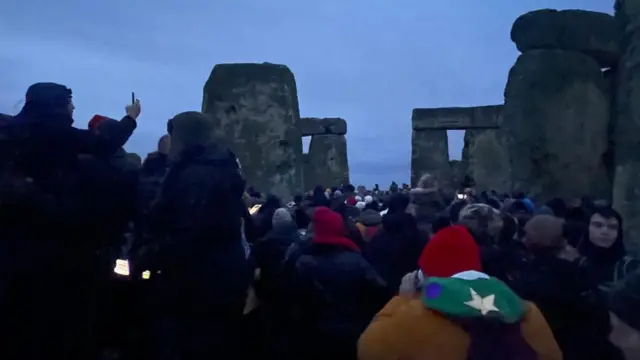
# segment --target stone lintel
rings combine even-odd
[[[487,105],[489,106],[467,107],[431,108],[423,109],[414,109],[412,113],[412,130],[451,130],[474,129],[494,129],[499,128],[503,105]]]
[[[340,118],[325,118],[301,117],[299,121],[302,136],[323,135],[333,134],[334,135],[346,135],[347,131],[347,124],[345,120]]]

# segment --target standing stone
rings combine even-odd
[[[452,172],[451,177],[451,183],[455,188],[451,190],[457,190],[457,188],[463,181],[466,174],[466,164],[461,160],[449,160],[449,164]]]
[[[208,80],[205,85],[202,111],[212,115],[215,122],[217,133],[238,156],[248,183],[264,192],[271,193],[288,200],[303,189],[302,142],[300,130],[297,124],[299,120],[299,109],[296,84],[293,74],[287,66],[267,63],[261,64],[219,64],[214,67]]]
[[[323,134],[325,135],[312,135],[307,156],[307,170],[305,174],[305,184],[306,190],[312,189],[317,185],[322,185],[326,187],[337,186],[345,184],[349,184],[349,171],[347,155],[347,145],[345,135]]]
[[[617,105],[616,124],[614,135],[615,149],[615,177],[613,191],[613,203],[624,219],[624,236],[629,249],[635,252],[640,252],[640,159],[639,155],[640,145],[639,139],[640,129],[640,72],[637,67],[640,62],[640,4],[635,0],[617,0],[616,5],[616,17],[621,27],[625,29],[622,39],[623,54],[618,67]]]
[[[467,165],[467,174],[473,177],[475,181],[477,190],[488,191],[494,190],[501,193],[505,193],[510,192],[511,188],[510,169],[510,161],[506,147],[506,141],[500,136],[504,133],[500,130],[488,129],[470,129],[465,131],[463,154],[465,154],[465,161]]]
[[[558,50],[530,50],[520,56],[510,71],[505,91],[504,118],[503,126],[510,155],[513,186],[516,190],[532,192],[542,201],[557,197],[568,199],[578,198],[584,195],[599,196],[596,192],[598,180],[607,177],[599,173],[604,171],[603,156],[607,149],[607,127],[610,115],[606,81],[597,62],[589,56],[580,53]]]
[[[449,160],[448,139],[446,130],[440,129],[425,129],[415,130],[415,128],[412,132],[411,182],[412,187],[416,186],[420,177],[425,173],[435,174],[442,188],[451,184],[452,172]]]

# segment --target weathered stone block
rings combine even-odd
[[[489,105],[491,106],[468,107],[435,108],[425,109],[414,109],[412,115],[412,130],[437,129],[447,129],[452,130],[456,129],[479,128],[497,128],[499,119],[502,109],[502,105]]]
[[[494,190],[501,193],[510,192],[511,188],[510,167],[510,163],[509,154],[504,136],[504,131],[497,129],[468,129],[465,133],[464,139],[463,158],[467,165],[467,174],[473,177],[476,183],[476,188],[480,190],[489,191]]]
[[[602,160],[607,148],[607,129],[610,113],[607,85],[599,66],[594,59],[581,53],[558,50],[531,50],[519,56],[515,64],[510,71],[506,88],[502,127],[509,151],[513,186],[516,190],[531,191],[542,201],[555,197],[566,198],[578,198],[586,194],[599,197],[596,191],[601,188],[598,182],[603,172]]]
[[[604,13],[580,10],[566,10],[560,11],[549,9],[543,9],[529,12],[520,16],[514,23],[511,32],[511,38],[521,52],[538,49],[555,49],[579,52],[590,56],[597,60],[601,67],[608,67],[616,65],[620,55],[618,43],[619,37],[619,29],[613,16]]]
[[[260,64],[219,64],[214,67],[208,80],[205,84],[202,111],[213,116],[218,134],[223,138],[240,159],[247,182],[264,192],[272,193],[286,199],[292,198],[294,194],[302,191],[303,183],[302,154],[302,140],[299,125],[299,109],[295,79],[293,74],[287,66],[267,63]]]
[[[327,134],[342,135],[346,135],[347,131],[347,124],[345,120],[340,118],[322,118],[302,117],[299,124],[301,130],[302,136],[307,136]]]
[[[305,167],[306,165],[305,180],[306,190],[310,190],[317,185],[321,185],[326,187],[337,186],[349,183],[349,170],[347,154],[347,144],[345,135],[313,135],[310,142],[308,154],[306,156]]]
[[[615,4],[616,12],[615,16],[620,25],[626,31],[621,35],[623,47],[621,60],[618,67],[617,81],[615,125],[613,140],[615,147],[615,177],[613,189],[613,205],[621,214],[624,219],[624,237],[628,249],[640,255],[640,158],[638,154],[640,143],[638,136],[640,132],[640,74],[637,67],[640,62],[640,8],[637,1],[625,0],[617,0]]]
[[[440,186],[445,187],[451,184],[452,172],[449,162],[448,149],[448,140],[446,130],[440,129],[429,129],[425,130],[413,130],[412,134],[411,183],[412,186],[416,186],[421,175],[428,172],[437,176]]]

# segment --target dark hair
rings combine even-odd
[[[449,213],[449,217],[451,221],[455,223],[458,222],[459,218],[459,214],[462,209],[467,205],[467,202],[463,200],[459,200],[457,201],[451,205]]]
[[[394,194],[389,198],[388,203],[388,214],[392,214],[401,213],[405,212],[410,202],[410,197],[405,194],[397,193],[399,194]]]
[[[588,216],[587,212],[584,208],[580,207],[570,207],[572,208],[568,208],[565,214],[564,218],[568,221],[587,223],[590,221],[590,216]],[[612,216],[607,217],[611,219]]]
[[[501,213],[501,217],[503,222],[503,226],[500,232],[498,241],[498,245],[511,245],[513,242],[515,236],[519,229],[518,224],[515,218],[505,213]]]
[[[512,214],[519,213],[530,213],[530,212],[525,203],[521,200],[516,200],[509,206],[508,211],[508,212]]]
[[[497,210],[500,210],[501,206],[500,201],[495,198],[491,197],[486,200],[486,204]]]
[[[439,215],[432,224],[432,234],[435,234],[440,230],[447,227],[452,225],[451,221],[448,217],[441,215]]]
[[[355,188],[352,184],[348,184],[343,187],[343,188],[345,192],[355,192]]]
[[[622,259],[626,254],[626,249],[623,240],[623,220],[620,214],[616,210],[609,206],[596,206],[588,218],[588,222],[596,214],[601,216],[606,219],[616,219],[618,223],[618,235],[616,240],[610,248],[606,249],[599,248],[589,240],[589,233],[587,229],[585,237],[578,246],[579,251],[590,259],[590,260],[597,259],[611,263]]]
[[[546,203],[546,204],[553,212],[556,217],[564,218],[567,211],[567,206],[564,200],[563,200],[559,198],[555,198]]]

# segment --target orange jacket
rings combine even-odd
[[[361,336],[358,343],[358,360],[466,360],[470,342],[469,335],[459,326],[438,313],[429,309],[417,298],[413,299],[405,296],[396,296],[379,312],[369,326]],[[539,360],[562,360],[563,356],[542,314],[533,303],[526,302],[526,314],[520,325],[522,337],[537,354]]]

